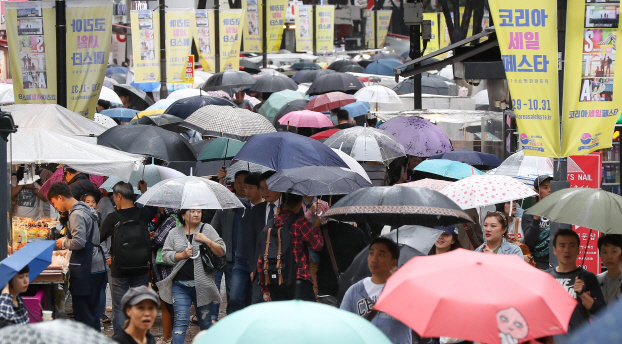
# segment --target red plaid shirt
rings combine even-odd
[[[308,248],[318,251],[322,250],[324,244],[324,240],[320,228],[312,228],[308,220],[303,215],[294,221],[290,228],[293,254],[296,262],[300,265],[297,270],[296,279],[307,280],[313,282],[310,270]],[[293,211],[285,210],[274,218],[274,227],[277,228],[284,226],[284,220],[290,216],[294,216]],[[268,287],[264,287],[263,259],[263,255],[259,256],[257,268],[260,280],[260,284],[264,293],[269,291]]]

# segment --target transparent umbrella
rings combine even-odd
[[[366,127],[352,127],[338,132],[333,135],[324,142],[329,147],[340,150],[349,155],[357,161],[368,161],[381,162],[387,165],[393,160],[406,154],[402,145],[390,134],[383,130]]]
[[[354,96],[358,100],[367,102],[375,104],[377,111],[377,104],[401,104],[402,102],[396,92],[385,86],[379,85],[375,85],[371,86],[365,87],[355,93]]]
[[[248,171],[251,173],[263,173],[269,171],[275,171],[265,166],[245,161],[239,160],[230,165],[227,169],[227,175],[226,179],[229,181],[232,181],[236,173],[240,171]]]
[[[144,194],[140,198],[137,202],[144,205],[178,209],[222,209],[241,208],[243,206],[237,197],[223,185],[200,177],[189,176],[161,181],[153,186]]]
[[[536,156],[526,156],[523,151],[520,151],[507,158],[492,174],[509,176],[520,180],[528,186],[533,186],[533,182],[537,176],[544,175],[553,175],[553,158],[540,157]]]

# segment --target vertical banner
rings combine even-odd
[[[620,34],[619,21],[619,13],[620,3],[608,3],[585,0],[568,0],[565,63],[564,75],[563,118],[562,156],[579,155],[587,154],[593,151],[611,147],[614,126],[620,114],[620,101],[616,97],[622,97],[622,77],[615,78],[616,53],[618,46],[616,38]]]
[[[390,10],[380,10],[376,12],[377,14],[377,23],[376,21],[377,29],[377,39],[376,48],[379,49],[383,48],[385,43],[386,37],[388,33],[390,22],[392,11]]]
[[[439,28],[438,17],[438,13],[423,13],[423,20],[431,20],[431,39],[428,41],[425,52],[426,55],[434,52],[440,49],[440,44],[438,32]],[[423,39],[420,46],[423,47]]]
[[[269,6],[267,10],[267,53],[278,53],[281,46],[288,0],[265,0]]]
[[[67,109],[89,118],[93,118],[106,72],[108,57],[110,49],[110,40],[112,25],[113,0],[94,1],[80,0],[80,1],[66,1],[66,21],[67,25],[66,44],[67,84]]]
[[[560,156],[558,81],[557,70],[557,37],[556,2],[535,0],[489,0],[510,92],[519,131],[519,138],[525,154],[556,158]]]
[[[166,43],[165,47],[166,51],[166,79],[167,83],[186,83],[185,71],[188,57],[191,53],[191,47],[194,33],[196,29],[195,24],[195,15],[193,9],[166,9]]]
[[[243,21],[244,51],[251,52],[262,53],[262,0],[246,0],[242,2],[242,9],[246,11],[246,20]]]
[[[375,16],[373,11],[369,11],[369,15],[370,16],[366,17],[365,38],[366,45],[368,49],[374,49],[375,47],[375,39],[374,32],[373,28],[375,27]]]
[[[296,51],[301,52],[313,51],[313,29],[312,25],[313,7],[310,5],[301,5],[296,7],[295,17],[295,21]]]
[[[121,65],[126,59],[126,49],[127,35],[123,35],[112,33],[111,38],[110,54],[109,63],[112,64]]]
[[[213,25],[215,18],[213,10],[201,9],[196,9],[195,12],[195,42],[199,51],[201,64],[205,72],[211,73],[215,73],[215,52],[211,42],[215,42],[215,32],[210,25]]]
[[[132,38],[134,67],[134,80],[136,83],[161,81],[160,64],[159,15],[159,11],[143,10],[131,11],[130,17],[131,17]]]
[[[325,5],[323,6],[316,6],[316,43],[316,48],[317,52],[332,52],[334,49],[334,6],[330,5]]]
[[[26,2],[5,2],[5,12],[8,43],[10,47],[9,54],[16,104],[53,104],[57,102],[56,72],[57,65],[55,49],[56,43],[54,2],[30,1]]]
[[[219,15],[220,23],[220,52],[221,56],[220,61],[220,70],[222,71],[239,69],[239,59],[241,40],[241,33],[244,26],[243,19],[245,14],[244,10],[221,10]]]

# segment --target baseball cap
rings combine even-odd
[[[534,189],[537,191],[539,191],[539,186],[544,182],[548,180],[554,180],[552,179],[554,178],[549,175],[539,175],[534,181]]]
[[[456,225],[450,225],[448,226],[435,226],[434,228],[441,230],[445,232],[445,234],[452,235],[457,235],[458,233],[458,231]]]
[[[159,299],[156,293],[151,289],[145,286],[140,286],[138,287],[130,288],[123,297],[121,301],[123,310],[124,309],[129,306],[133,306],[145,300],[150,300],[154,302],[159,306]]]

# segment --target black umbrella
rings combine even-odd
[[[276,173],[266,181],[268,186],[269,190],[296,194],[305,196],[338,195],[348,194],[356,190],[373,186],[364,177],[353,171],[332,166],[306,166],[297,168],[283,170]]]
[[[219,97],[207,96],[194,96],[192,97],[185,98],[176,101],[168,107],[165,111],[165,113],[176,116],[182,119],[186,119],[188,117],[193,113],[204,106],[211,105],[232,106],[236,106],[234,103],[227,99]]]
[[[154,104],[153,100],[143,91],[137,87],[126,84],[117,84],[119,85],[114,85],[113,90],[120,96],[129,95],[130,99],[129,98],[130,108],[132,109],[142,111]]]
[[[256,74],[261,72],[261,69],[259,65],[248,60],[240,59],[239,62],[239,70],[242,71],[252,74]]]
[[[359,65],[357,64],[359,63],[348,60],[338,60],[333,62],[326,68],[329,69],[336,71],[338,70],[344,66],[349,65]]]
[[[297,99],[287,103],[279,110],[275,116],[273,124],[277,128],[284,126],[277,121],[282,117],[290,112],[304,110],[309,101],[305,99]]]
[[[109,76],[106,77],[111,78],[118,82],[120,84],[126,84],[127,80],[127,74],[122,74],[116,73],[118,74],[112,74]]]
[[[330,69],[318,69],[320,70],[315,70],[305,74],[301,77],[299,83],[311,83],[313,82],[320,77],[326,75],[335,73],[336,72]]]
[[[400,253],[398,263],[398,267],[402,266],[412,258],[418,256],[426,256],[431,249],[438,238],[443,232],[442,230],[420,226],[412,225],[401,227],[383,236],[398,242]],[[369,254],[369,246],[360,252],[354,259],[351,265],[344,273],[339,283],[339,299],[342,299],[349,287],[363,279],[371,276],[368,266],[367,258]]]
[[[150,156],[167,161],[197,161],[197,157],[196,153],[188,141],[178,134],[155,126],[143,125],[123,125],[112,127],[100,135],[97,142],[98,144],[130,153],[145,155]]]
[[[446,82],[443,77],[439,77],[432,75],[422,75],[421,81],[422,85],[422,93],[426,94],[445,95],[454,96],[458,95],[458,86],[452,83],[451,85]],[[414,93],[414,88],[413,79],[406,79],[397,84],[393,89],[397,94],[407,94]]]
[[[129,123],[131,125],[138,125],[140,124],[157,126],[167,130],[179,133],[186,131],[186,129],[179,126],[183,119],[172,115],[163,113],[163,114],[154,115],[148,116],[144,116],[136,120]]]
[[[303,76],[315,70],[308,69],[304,69],[296,72],[291,78],[291,79],[297,83],[299,83]]]
[[[363,73],[365,69],[359,65],[348,65],[339,69],[338,71],[344,73],[346,72]]]
[[[360,89],[364,87],[363,83],[356,77],[350,74],[344,73],[335,73],[331,74],[325,75],[315,80],[307,91],[307,95],[317,95],[337,91],[349,94],[353,94]]]
[[[291,65],[290,69],[298,70],[313,69],[311,70],[321,69],[321,67],[317,64],[310,62],[298,62]]]
[[[226,71],[222,72],[216,73],[207,80],[201,88],[206,91],[222,90],[231,94],[235,93],[239,90],[252,85],[257,81],[249,73],[242,71]]]
[[[380,52],[382,53],[378,53],[372,56],[372,60],[375,61],[382,59],[390,58],[400,60],[398,61],[403,61],[403,59],[399,55],[392,53],[384,53]]]
[[[250,92],[273,93],[282,91],[287,89],[295,91],[298,87],[296,83],[293,80],[286,76],[281,74],[275,75],[264,75],[256,79],[256,83],[249,89]]]
[[[458,223],[472,222],[471,218],[453,201],[444,195],[436,191],[424,188],[417,188],[397,186],[389,187],[376,187],[360,189],[349,194],[337,202],[325,215],[340,221],[362,222],[395,226],[410,225],[414,224],[428,226],[445,226]]]
[[[357,63],[362,67],[365,68],[370,64],[376,61],[372,60],[368,59],[370,60],[362,60]]]

